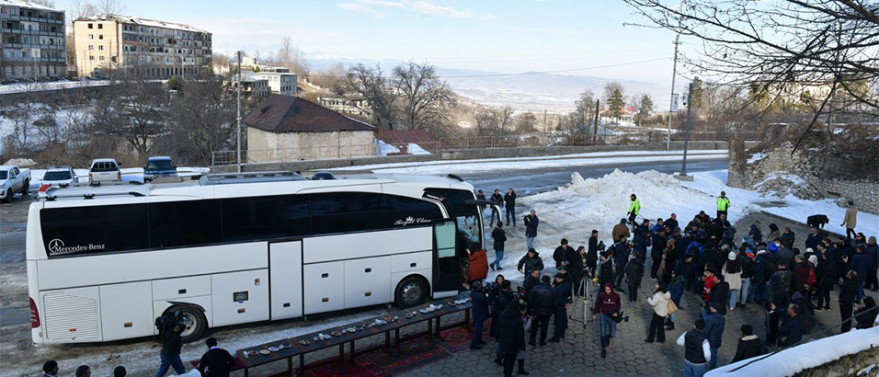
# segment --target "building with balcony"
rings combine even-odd
[[[67,63],[65,41],[65,15],[63,11],[21,0],[0,0],[0,68],[0,82],[6,82],[24,80],[43,80],[48,79],[67,76]]]
[[[102,70],[117,70],[134,71],[146,78],[157,79],[167,79],[171,77],[194,77],[211,72],[212,46],[212,33],[185,24],[114,15],[104,15],[97,17],[76,19],[73,23],[74,39],[77,71],[80,76],[102,76]]]
[[[239,81],[239,76],[233,72],[225,82],[226,87],[230,90],[233,91],[237,90],[239,84],[241,85],[241,94],[243,98],[264,97],[271,93],[271,91],[268,79],[255,72],[242,70],[241,73],[240,84]]]

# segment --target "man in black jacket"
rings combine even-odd
[[[572,289],[571,284],[562,274],[556,274],[555,279],[556,284],[553,288],[554,301],[555,303],[554,330],[553,337],[548,341],[552,343],[557,343],[565,337],[565,332],[568,326],[566,306],[571,300],[571,293]]]
[[[199,364],[198,369],[204,377],[229,377],[231,368],[235,366],[235,360],[227,350],[218,347],[217,339],[210,337],[206,340],[206,344],[209,349],[202,357]]]
[[[841,329],[841,333],[845,333],[851,330],[852,324],[852,316],[853,308],[858,289],[857,272],[853,270],[849,270],[845,276],[845,280],[839,292],[839,302],[841,319],[843,322]]]
[[[493,240],[493,247],[495,251],[496,255],[496,259],[489,265],[493,271],[502,269],[501,265],[501,261],[503,260],[505,252],[505,241],[507,240],[506,233],[504,229],[504,224],[498,220],[497,227],[492,231],[491,236]]]
[[[741,326],[742,338],[739,339],[735,355],[731,362],[732,363],[742,360],[765,354],[767,352],[766,348],[761,339],[756,335],[754,335],[753,327],[749,324],[745,324]]]
[[[560,242],[560,246],[555,249],[553,253],[553,258],[556,264],[556,269],[558,269],[562,266],[566,264],[568,253],[572,253],[573,249],[568,245],[568,239],[562,238]]]
[[[504,204],[503,196],[498,189],[495,189],[493,194],[488,200],[496,204],[496,206],[502,208]],[[494,223],[496,217],[498,222],[502,221],[501,220],[501,215],[496,208],[497,207],[492,206],[492,210],[489,227],[492,227]]]
[[[472,286],[471,295],[472,310],[475,326],[472,340],[470,346],[471,351],[481,349],[484,344],[482,336],[484,321],[489,318],[489,300],[487,294],[483,291],[481,282],[477,280],[473,282]]]
[[[788,306],[787,311],[788,316],[783,323],[779,331],[778,344],[780,348],[790,347],[798,342],[802,339],[803,331],[803,319],[800,313],[800,307],[793,303]]]
[[[536,338],[538,327],[540,328],[540,346],[544,346],[546,341],[550,316],[554,313],[555,299],[550,282],[550,277],[545,275],[541,279],[541,284],[536,285],[528,294],[528,302],[530,314],[535,316],[531,329],[529,345],[534,346]]]
[[[588,246],[586,256],[586,266],[591,274],[594,274],[598,259],[598,255],[601,251],[599,247],[598,230],[592,230],[591,235],[588,241]]]
[[[182,345],[182,340],[180,334],[183,329],[180,324],[180,316],[178,312],[165,314],[162,318],[161,323],[160,335],[162,346],[160,354],[161,362],[159,371],[155,375],[155,377],[163,377],[168,371],[172,366],[177,375],[181,375],[186,372],[185,367],[180,357]]]
[[[525,344],[524,324],[519,312],[519,305],[518,301],[514,300],[509,307],[502,312],[498,320],[498,342],[502,353],[503,351],[503,365],[505,377],[512,377],[513,370],[519,351],[524,348]]]

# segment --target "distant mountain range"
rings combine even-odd
[[[574,104],[585,90],[589,89],[598,97],[603,96],[604,86],[611,81],[617,81],[621,83],[627,98],[642,93],[647,93],[653,98],[655,112],[667,111],[669,103],[669,90],[668,85],[632,80],[591,76],[577,76],[532,72],[516,74],[504,74],[495,72],[455,69],[437,67],[437,71],[449,84],[458,95],[478,103],[491,106],[510,106],[517,111],[549,112],[562,113],[573,110]],[[310,61],[314,69],[324,69],[338,63],[348,66],[362,62],[369,65],[376,65],[376,61],[334,57],[336,58],[318,58]],[[395,60],[385,60],[378,62],[386,73],[402,62]]]

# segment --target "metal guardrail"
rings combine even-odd
[[[573,134],[544,134],[526,135],[442,138],[437,142],[424,142],[405,144],[384,144],[392,147],[378,153],[376,144],[315,146],[307,147],[241,151],[241,163],[265,163],[377,157],[386,156],[432,154],[445,150],[466,150],[492,148],[516,148],[539,147],[545,148],[602,145],[639,145],[648,142],[664,142],[666,137],[664,132],[640,132],[614,135],[598,135],[594,140],[592,135]],[[216,151],[212,153],[212,166],[233,165],[237,164],[237,151]],[[690,141],[715,142],[725,142],[726,135],[716,132],[691,132]],[[683,141],[683,135],[672,134],[672,141]]]

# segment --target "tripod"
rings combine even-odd
[[[581,296],[582,300],[573,300],[572,309],[569,314],[569,319],[577,320],[573,318],[576,311],[577,303],[578,301],[582,301],[583,309],[583,318],[581,322],[585,329],[587,321],[591,320],[590,315],[590,308],[589,304],[593,302],[592,297],[592,289],[594,289],[596,285],[588,275],[585,273],[580,282],[579,287],[572,289],[572,297],[575,297],[575,293],[578,291],[582,291],[583,295]]]

